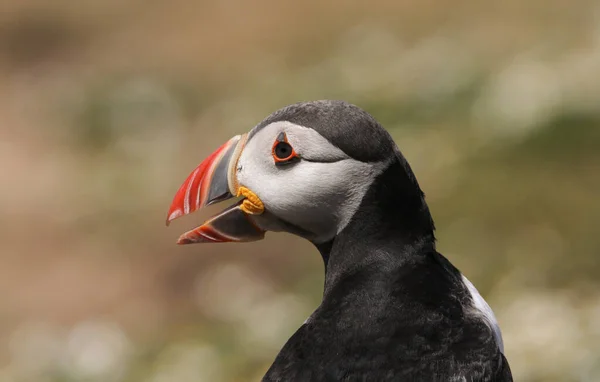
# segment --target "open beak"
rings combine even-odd
[[[167,226],[174,219],[191,213],[203,207],[238,196],[244,197],[239,202],[213,217],[200,226],[180,236],[177,244],[256,241],[263,238],[265,231],[259,228],[252,219],[252,215],[259,215],[265,210],[262,202],[252,191],[238,184],[236,177],[237,163],[246,142],[247,134],[233,137],[203,161],[188,177],[176,193],[168,213]]]

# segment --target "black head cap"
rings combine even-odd
[[[393,156],[395,151],[395,145],[390,135],[370,114],[358,107],[344,101],[330,100],[320,100],[293,104],[276,111],[256,126],[251,135],[262,128],[274,122],[285,121],[314,129],[331,143],[339,148],[352,158],[365,162],[383,161]]]

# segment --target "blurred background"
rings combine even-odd
[[[163,223],[173,195],[190,171],[228,137],[247,131],[272,111],[296,101],[329,98],[349,100],[373,114],[391,133],[415,170],[437,223],[440,250],[469,277],[494,308],[503,331],[507,355],[517,381],[600,381],[600,8],[598,1],[537,0],[475,1],[278,1],[4,0],[0,10],[0,382],[72,382],[258,381],[284,343],[320,303],[323,280],[323,262],[313,246],[287,234],[269,234],[262,243],[176,247],[177,237],[223,207],[217,206],[177,221],[168,230]]]

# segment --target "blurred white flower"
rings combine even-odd
[[[516,297],[504,307],[496,310],[506,346],[506,354],[516,379],[531,380],[535,379],[552,380],[565,376],[566,371],[582,370],[593,351],[593,347],[589,344],[581,321],[583,316],[576,305],[576,300],[566,292],[556,291],[531,291],[523,293]]]
[[[484,87],[482,97],[473,105],[473,113],[477,121],[477,125],[486,130],[486,134],[492,138],[496,135],[514,136],[518,137],[526,134],[551,118],[558,112],[562,101],[562,96],[560,84],[556,71],[548,64],[538,61],[518,59],[496,75],[492,77],[491,81]],[[490,131],[497,134],[489,134]]]
[[[125,334],[117,324],[107,322],[89,321],[78,324],[69,334],[65,355],[65,366],[69,373],[78,378],[91,379],[104,382],[119,380],[122,376],[129,360],[131,345]]]

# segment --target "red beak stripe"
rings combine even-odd
[[[206,204],[211,201],[207,200],[211,183],[215,168],[226,151],[239,140],[239,136],[233,138],[220,147],[203,161],[188,177],[178,190],[173,200],[167,216],[166,224],[168,225],[173,220],[184,215],[191,213],[206,205]]]

